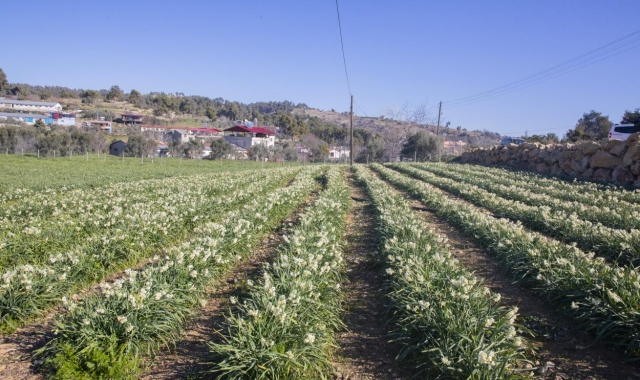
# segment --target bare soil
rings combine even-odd
[[[348,216],[346,227],[346,257],[348,282],[344,286],[346,296],[345,303],[346,313],[343,319],[348,329],[338,333],[336,338],[339,347],[334,363],[335,378],[340,380],[387,379],[403,379],[408,377],[396,364],[394,359],[396,352],[392,344],[388,343],[385,313],[386,309],[383,289],[384,281],[377,253],[377,241],[374,226],[374,210],[370,199],[362,187],[356,183],[350,171],[348,177],[352,200],[351,211]]]
[[[391,188],[410,199],[411,205],[424,219],[426,227],[447,238],[452,253],[467,269],[473,272],[493,291],[501,294],[503,304],[518,307],[520,316],[518,322],[529,329],[535,336],[527,338],[535,352],[527,356],[535,361],[525,368],[530,368],[535,379],[640,379],[640,363],[636,364],[626,361],[624,353],[605,344],[596,342],[592,335],[576,328],[571,319],[558,312],[543,299],[513,280],[502,266],[499,260],[492,256],[473,240],[441,218],[419,201],[409,197],[405,192],[389,184]],[[477,207],[444,191],[442,192],[452,199],[491,214],[488,210]]]

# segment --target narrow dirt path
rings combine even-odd
[[[544,300],[534,294],[528,289],[514,282],[502,266],[499,260],[492,256],[481,246],[444,220],[418,200],[412,198],[405,192],[387,182],[390,187],[410,201],[412,206],[425,221],[425,227],[447,237],[452,254],[469,270],[473,272],[493,291],[502,294],[502,301],[505,305],[518,306],[520,316],[518,322],[532,331],[536,336],[528,338],[536,353],[528,356],[535,359],[533,366],[535,379],[640,379],[640,365],[625,362],[623,353],[604,344],[593,344],[593,336],[574,327],[572,320],[557,312]],[[443,191],[451,199],[475,207],[455,196]]]
[[[318,191],[314,191],[304,204],[279,225],[281,226],[265,239],[258,250],[246,261],[234,268],[209,289],[205,306],[199,309],[189,328],[185,331],[183,339],[162,353],[147,364],[147,369],[141,378],[145,380],[192,379],[201,379],[208,378],[205,371],[208,369],[209,353],[207,342],[220,342],[222,338],[221,332],[225,329],[225,314],[231,308],[230,299],[233,295],[240,300],[248,294],[247,280],[259,278],[264,263],[270,262],[277,247],[281,245],[284,235],[297,224],[300,215],[317,197]]]
[[[387,379],[402,379],[407,378],[394,362],[396,351],[388,341],[385,315],[386,311],[383,287],[384,280],[377,252],[377,241],[374,228],[374,210],[370,199],[362,187],[357,184],[351,172],[347,172],[347,178],[350,186],[352,201],[351,211],[348,216],[346,228],[346,257],[348,282],[344,286],[346,297],[345,303],[346,311],[344,318],[347,330],[339,332],[336,337],[339,348],[334,362],[335,378],[340,380]]]

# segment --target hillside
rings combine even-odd
[[[144,115],[144,123],[165,125],[198,127],[208,123],[211,127],[226,128],[234,120],[258,120],[259,124],[283,126],[281,115],[285,113],[294,115],[299,123],[305,124],[310,118],[317,118],[325,123],[345,126],[349,126],[349,114],[312,108],[303,103],[295,104],[289,101],[276,101],[245,103],[218,98],[214,98],[178,93],[170,94],[159,92],[142,94],[134,89],[127,95],[117,86],[100,90],[74,89],[57,86],[38,86],[16,83],[10,84],[8,95],[23,99],[37,100],[42,99],[59,102],[67,111],[80,110],[82,118],[104,117],[108,120],[117,120],[122,112],[133,112]],[[423,124],[395,120],[384,116],[374,117],[354,115],[354,127],[382,136],[386,142],[396,146],[404,141],[406,136],[418,130],[425,130],[435,135],[438,129],[433,123]],[[500,135],[486,130],[469,131],[460,127],[452,128],[441,126],[438,131],[448,141],[463,141],[468,146],[490,146],[499,143]]]
[[[433,134],[437,133],[438,129],[436,125],[429,124],[423,125],[409,125],[409,123],[403,123],[383,116],[377,117],[362,116],[354,115],[354,128],[360,128],[375,133],[379,134],[386,138],[389,137],[393,138],[401,135],[409,130],[425,130]],[[465,129],[458,130],[455,128],[440,126],[439,131],[444,137],[446,141],[454,141],[461,140],[472,145],[485,146],[498,144],[500,140],[500,135],[489,131],[468,131]],[[309,108],[295,108],[293,113],[302,117],[317,117],[326,122],[333,123],[345,127],[349,127],[349,115],[347,111],[342,113]]]

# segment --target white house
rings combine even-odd
[[[29,111],[52,112],[58,112],[62,111],[62,107],[59,103],[51,102],[44,102],[25,100],[17,100],[0,97],[0,108],[9,108],[17,110]]]
[[[77,115],[73,113],[51,112],[51,116],[53,120],[53,124],[63,126],[75,126],[76,124]]]
[[[350,149],[347,147],[342,147],[344,146],[337,147],[333,146],[329,148],[329,159],[332,161],[339,161],[340,159],[349,158],[350,156]]]
[[[269,129],[258,127],[250,127],[243,125],[236,125],[232,127],[224,130],[225,134],[224,139],[229,143],[245,149],[249,148],[256,145],[263,145],[267,147],[273,147],[275,144],[275,132]]]

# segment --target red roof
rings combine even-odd
[[[275,132],[272,131],[268,129],[260,127],[249,127],[242,125],[237,125],[230,128],[224,130],[224,132],[239,132],[256,133],[270,135],[275,135]]]
[[[187,129],[191,129],[189,127],[177,126],[170,126],[156,125],[142,124],[141,127],[144,128],[166,129],[189,130]]]
[[[193,131],[194,132],[208,132],[212,133],[221,132],[220,130],[213,128],[190,128],[189,130]]]

